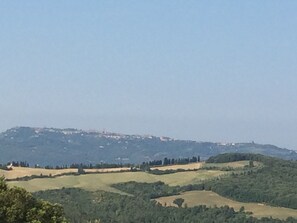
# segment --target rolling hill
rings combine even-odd
[[[200,156],[203,160],[218,154],[233,152],[248,153],[256,153],[288,159],[297,159],[297,153],[292,150],[284,149],[271,145],[264,145],[253,143],[223,143],[201,142],[186,140],[178,140],[167,137],[163,137],[136,135],[129,135],[105,132],[93,131],[88,131],[73,129],[39,128],[23,127],[17,127],[8,130],[0,134],[0,163],[6,163],[10,161],[27,161],[32,165],[36,164],[43,165],[60,165],[76,163],[91,163],[93,164],[102,162],[109,163],[141,163],[145,161],[163,159],[166,157],[173,158]]]

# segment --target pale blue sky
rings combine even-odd
[[[157,1],[147,0],[123,1],[27,0],[25,1],[0,1],[0,131],[16,126],[72,127],[86,129],[94,129],[128,133],[163,135],[184,139],[237,142],[252,141],[274,144],[297,150],[297,1],[256,0],[252,1],[185,1],[169,0]]]

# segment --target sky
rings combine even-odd
[[[0,131],[17,126],[71,128],[103,130],[131,134],[148,134],[201,141],[224,142],[252,142],[274,144],[283,148],[297,149],[297,1],[253,0],[249,1],[193,0],[137,0],[133,1],[93,0],[84,1],[70,0],[27,0],[25,1],[0,1]]]

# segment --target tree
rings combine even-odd
[[[242,206],[239,211],[240,212],[244,212],[245,210],[244,206]]]
[[[0,223],[14,223],[18,222],[37,223],[65,223],[67,222],[64,216],[63,208],[60,205],[38,200],[34,198],[31,194],[27,192],[23,189],[15,187],[12,188],[8,187],[4,180],[4,178],[0,178]]]
[[[82,163],[80,166],[79,164],[78,170],[78,174],[85,174],[85,172],[83,168],[83,167]]]
[[[169,165],[170,163],[169,159],[166,157],[165,156],[163,163],[164,167],[165,165]]]
[[[175,204],[180,208],[181,208],[183,203],[184,203],[184,199],[182,198],[177,198],[172,202]]]

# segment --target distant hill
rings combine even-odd
[[[130,135],[93,131],[86,131],[74,129],[41,128],[21,127],[16,127],[8,130],[0,134],[0,163],[5,163],[11,161],[27,161],[32,165],[36,164],[43,165],[61,165],[75,163],[98,163],[102,162],[111,163],[141,163],[144,161],[163,159],[166,157],[173,158],[199,156],[203,159],[219,154],[232,152],[249,153],[257,153],[287,159],[293,159],[297,160],[297,153],[291,150],[279,148],[272,145],[264,145],[253,143],[230,143],[226,144],[220,143],[200,142],[185,140],[176,140],[171,138],[165,137],[134,135]]]

